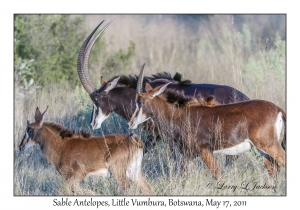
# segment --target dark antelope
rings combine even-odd
[[[185,153],[191,158],[200,155],[216,179],[221,175],[216,161],[213,155],[215,153],[222,153],[228,155],[235,155],[250,150],[252,146],[256,147],[262,155],[269,174],[274,177],[279,169],[277,162],[285,166],[286,162],[285,152],[280,144],[281,134],[285,137],[286,114],[282,109],[270,102],[262,100],[254,100],[210,107],[206,106],[191,106],[185,105],[180,107],[176,104],[167,101],[170,94],[176,95],[187,102],[190,101],[184,95],[165,89],[169,84],[163,85],[153,88],[148,84],[146,84],[146,92],[139,94],[138,107],[131,119],[129,123],[129,128],[134,129],[140,124],[151,118],[161,128],[163,132],[173,132],[174,140],[178,142]]]
[[[19,151],[25,151],[37,143],[48,161],[52,163],[60,174],[61,174],[74,193],[79,186],[79,182],[87,176],[92,175],[107,177],[111,173],[116,180],[121,190],[126,190],[130,185],[129,179],[140,188],[143,194],[152,195],[152,188],[142,175],[141,168],[141,164],[143,156],[143,142],[135,135],[131,136],[119,134],[114,134],[103,136],[94,136],[88,133],[83,132],[79,133],[69,130],[59,124],[51,122],[44,122],[46,110],[42,115],[38,107],[35,113],[35,122],[31,123],[27,121],[27,125],[24,136],[19,147]]]
[[[103,20],[89,35],[83,43],[79,51],[77,63],[78,73],[81,83],[89,95],[93,103],[93,108],[91,122],[92,129],[99,129],[104,120],[108,118],[111,112],[114,112],[126,119],[128,121],[132,115],[135,109],[135,101],[137,82],[137,76],[116,76],[106,82],[101,76],[101,86],[97,91],[92,82],[89,73],[88,66],[89,56],[96,40],[111,23],[110,21],[92,40],[93,35],[103,22]],[[207,84],[194,84],[188,80],[182,81],[181,75],[177,73],[173,78],[167,73],[160,73],[151,77],[145,77],[141,83],[145,84],[145,81],[151,84],[152,87],[156,87],[160,85],[172,82],[168,87],[168,89],[180,90],[186,95],[195,98],[203,98],[205,99],[212,96],[217,103],[222,104],[226,104],[238,101],[250,100],[248,97],[239,91],[231,87],[223,85]],[[155,131],[157,129],[147,125],[143,128],[148,131],[148,134],[152,133],[146,141],[145,152],[155,144],[156,139],[158,136]]]

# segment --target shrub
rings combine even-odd
[[[79,49],[83,41],[89,32],[86,32],[84,25],[85,16],[69,15],[15,15],[14,24],[14,44],[15,80],[20,86],[27,87],[30,80],[42,86],[49,83],[63,83],[67,82],[73,87],[81,84],[77,75],[77,57]],[[100,54],[96,50],[101,48],[101,52],[100,56],[103,57],[105,69],[110,72],[114,69],[125,71],[128,67],[130,60],[134,55],[135,48],[135,44],[131,42],[127,52],[120,48],[118,52],[108,53],[106,49],[108,45],[102,35],[95,44],[95,53],[91,53],[90,60],[91,66]]]

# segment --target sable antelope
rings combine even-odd
[[[91,120],[91,125],[92,129],[99,129],[104,120],[108,118],[111,112],[114,112],[126,119],[128,121],[132,115],[135,109],[135,96],[138,77],[136,76],[115,76],[106,82],[102,76],[101,79],[101,87],[97,90],[94,86],[89,75],[88,64],[89,56],[95,42],[105,29],[110,25],[112,21],[105,25],[101,31],[92,39],[92,38],[99,26],[105,21],[102,21],[89,35],[83,43],[79,51],[77,62],[78,75],[83,86],[89,95],[93,103],[93,108]],[[167,89],[171,89],[183,91],[185,95],[197,98],[206,98],[213,96],[216,103],[221,104],[233,103],[231,102],[250,100],[247,96],[234,88],[229,86],[212,84],[194,84],[189,80],[182,81],[181,74],[176,73],[173,79],[169,73],[163,72],[165,73],[160,73],[151,77],[145,77],[141,83],[143,84],[146,82],[150,83],[152,87],[156,87],[160,85],[172,82]],[[157,129],[152,127],[148,124],[143,127],[148,133],[152,133],[145,143],[145,153],[155,144],[158,135],[156,132]]]
[[[66,181],[75,194],[79,186],[79,182],[89,175],[108,177],[110,172],[116,180],[121,190],[126,190],[130,185],[129,179],[140,188],[143,194],[149,195],[153,194],[151,186],[144,178],[141,171],[141,164],[143,156],[143,149],[144,145],[137,135],[127,136],[129,135],[114,134],[103,136],[94,136],[89,133],[79,132],[75,132],[65,128],[60,124],[52,122],[44,122],[46,113],[48,106],[43,115],[37,107],[35,115],[35,122],[31,123],[27,121],[27,125],[24,136],[18,149],[22,152],[37,144],[39,145],[43,153],[49,162],[51,162]]]
[[[221,175],[216,161],[213,154],[218,153],[222,153],[228,155],[235,155],[250,150],[252,146],[255,146],[263,156],[264,162],[270,176],[275,176],[279,168],[275,161],[285,166],[286,162],[285,152],[280,144],[281,136],[281,132],[283,132],[285,142],[285,134],[286,114],[282,109],[270,102],[262,100],[253,100],[211,107],[205,106],[184,106],[180,107],[176,104],[167,101],[170,94],[176,94],[188,103],[189,99],[184,98],[184,95],[178,95],[175,91],[171,92],[166,88],[169,84],[162,85],[152,89],[150,84],[146,84],[146,92],[138,94],[137,109],[128,124],[130,129],[135,129],[139,124],[144,122],[151,118],[164,132],[169,132],[173,133],[175,141],[180,144],[183,151],[191,158],[200,155],[216,179]]]

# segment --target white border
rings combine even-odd
[[[287,207],[298,206],[299,196],[299,181],[297,171],[299,174],[299,153],[297,150],[300,141],[297,137],[299,111],[298,100],[300,87],[299,86],[299,73],[300,69],[299,60],[299,17],[296,4],[278,1],[259,1],[255,0],[247,1],[212,1],[192,1],[188,0],[182,1],[159,1],[155,0],[149,1],[116,1],[112,0],[103,2],[101,1],[82,1],[82,2],[54,0],[50,1],[36,1],[30,0],[22,1],[18,0],[16,1],[2,2],[1,11],[1,31],[0,35],[1,45],[1,62],[5,64],[1,66],[1,75],[5,75],[1,79],[1,134],[5,136],[1,138],[2,146],[0,162],[1,169],[1,200],[0,205],[2,209],[20,208],[41,209],[52,209],[53,199],[58,197],[13,197],[13,156],[12,152],[13,130],[13,40],[13,13],[20,13],[110,13],[114,14],[133,13],[212,13],[287,13],[287,92],[288,146],[287,197],[212,197],[217,200],[246,200],[248,209],[258,208]],[[197,199],[197,197],[180,197],[184,200],[191,200]],[[155,199],[168,199],[164,197],[152,197]],[[210,197],[201,197],[202,200]],[[108,196],[102,199],[110,199]],[[86,207],[90,209],[93,207]]]

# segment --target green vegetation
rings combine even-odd
[[[90,61],[90,74],[95,84],[99,84],[99,72],[107,78],[121,74],[138,74],[142,64],[147,62],[146,75],[166,71],[174,75],[177,70],[183,73],[185,79],[189,79],[196,83],[213,83],[229,85],[243,92],[252,99],[256,98],[270,101],[286,110],[286,44],[284,38],[279,35],[266,37],[266,34],[254,33],[263,30],[264,25],[255,24],[258,29],[254,31],[251,21],[238,28],[222,15],[208,17],[192,30],[173,18],[159,19],[155,16],[146,20],[143,16],[124,16],[114,21],[96,43],[92,51]],[[58,173],[42,154],[38,146],[21,157],[18,152],[18,146],[24,134],[27,119],[32,123],[36,106],[43,110],[49,105],[47,120],[62,123],[66,128],[83,129],[92,132],[89,128],[92,106],[91,100],[79,82],[76,64],[78,51],[83,41],[93,28],[103,19],[110,20],[116,17],[99,15],[84,16],[64,15],[15,15],[15,60],[15,105],[14,138],[14,195],[67,195],[71,193]],[[212,178],[209,170],[200,158],[196,159],[195,164],[190,166],[188,175],[182,177],[179,172],[182,162],[182,156],[177,151],[171,152],[167,142],[162,141],[151,151],[144,156],[143,170],[147,180],[154,187],[155,195],[286,195],[286,169],[282,168],[276,180],[270,179],[260,157],[254,154],[255,150],[241,155],[236,159],[231,167],[225,167],[225,156],[216,155],[223,175],[220,182],[227,184],[240,186],[244,181],[275,186],[277,189],[244,190],[239,187],[235,190],[217,188],[217,181]],[[90,177],[82,181],[83,190],[82,195],[119,195],[120,193],[113,178],[106,179]],[[117,115],[112,113],[99,130],[93,132],[95,136],[111,133],[128,133],[126,121]],[[139,129],[133,132],[139,134],[144,141],[148,135]],[[139,195],[134,188],[129,193]]]
[[[50,83],[54,83],[58,84],[67,83],[73,87],[81,85],[77,75],[77,57],[79,49],[88,32],[84,31],[85,16],[57,15],[15,15],[14,26],[14,51],[15,73],[15,82],[19,85],[27,89],[30,82],[31,81],[38,85],[43,86]],[[90,62],[92,63],[96,60],[96,56],[103,56],[104,63],[103,64],[109,73],[114,69],[126,71],[130,63],[130,59],[134,56],[135,44],[131,41],[127,52],[121,48],[116,52],[107,53],[107,49],[108,45],[105,39],[101,37],[95,44],[94,48],[101,49],[100,55],[95,53],[91,54]]]
[[[126,71],[130,63],[130,59],[134,56],[135,48],[135,43],[131,41],[130,40],[130,45],[128,48],[127,52],[123,52],[125,51],[122,49],[121,49],[116,53],[113,54],[108,57],[106,62],[104,66],[105,70],[102,73],[108,76],[113,76],[114,74],[114,72],[119,72],[125,74],[126,74]]]
[[[62,83],[67,81],[72,84],[79,84],[78,82],[76,70],[76,59],[80,44],[85,37],[84,30],[79,30],[83,23],[83,19],[79,17],[72,17],[68,15],[16,15],[14,28],[15,34],[15,64],[17,61],[20,65],[15,65],[15,73],[22,78],[21,85],[26,85],[30,79],[33,79],[35,83],[43,86],[48,83]],[[24,73],[20,67],[29,60],[32,61],[28,67],[29,73]]]

